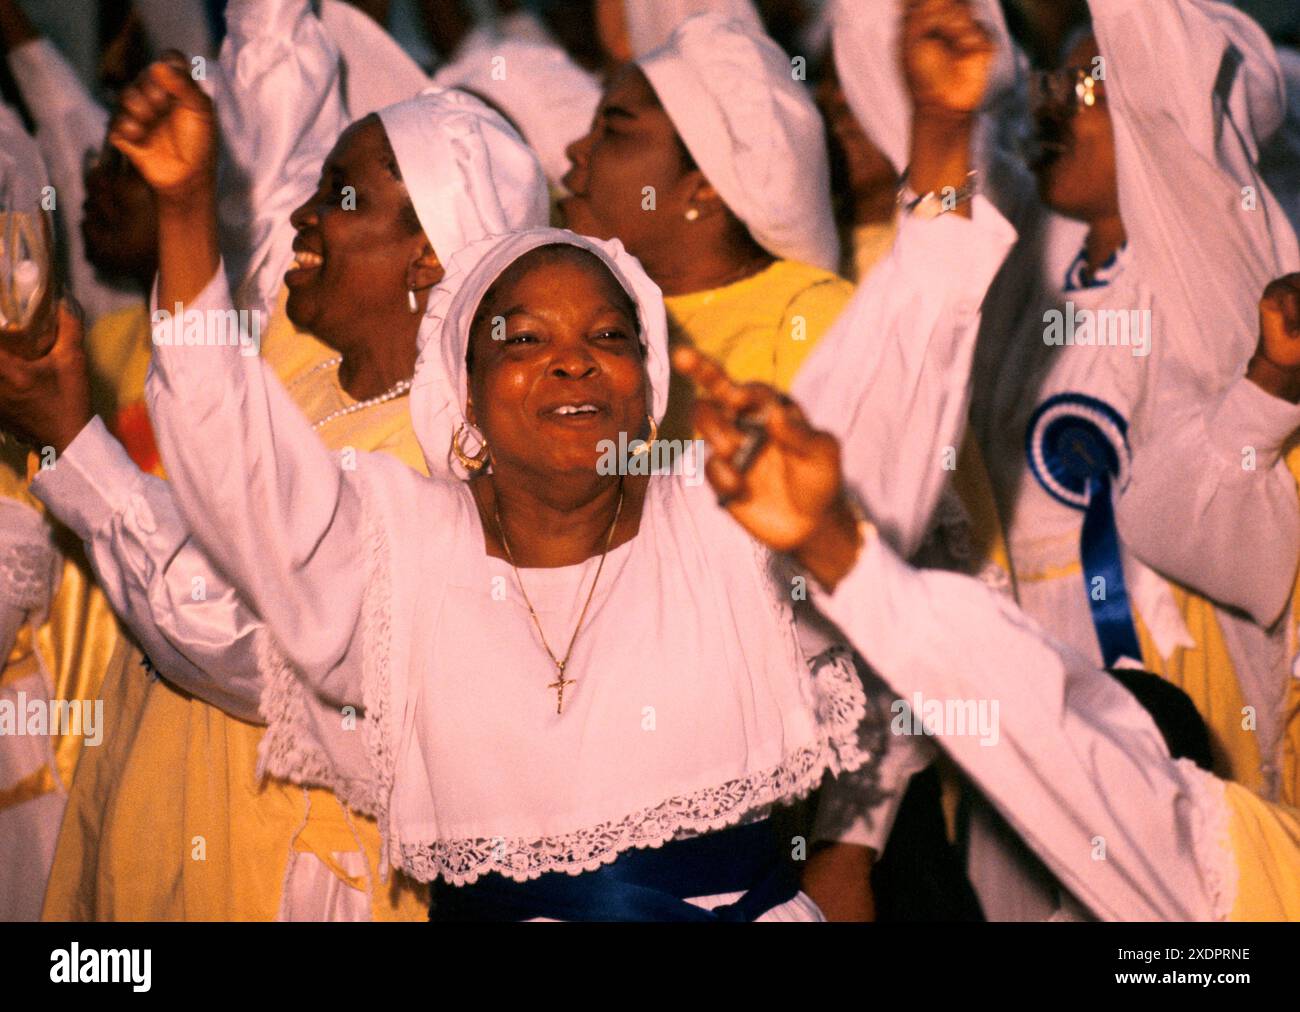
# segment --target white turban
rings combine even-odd
[[[416,97],[387,107],[378,112],[420,223],[444,267],[451,256],[464,247],[486,237],[546,224],[549,219],[548,190],[535,155],[500,115],[471,95],[450,89],[431,87]]]
[[[575,64],[559,46],[515,39],[491,40],[484,38],[437,72],[434,80],[441,85],[467,88],[486,98],[512,119],[529,145],[536,151],[547,178],[557,186],[570,167],[566,147],[588,132],[601,96],[600,80]]]
[[[903,0],[872,0],[881,7],[864,19],[855,0],[835,0],[831,11],[834,64],[846,99],[855,119],[900,174],[909,163],[912,106],[900,63],[903,9]],[[977,20],[995,37],[997,52],[985,98],[986,106],[1014,87],[1017,79],[1016,55],[999,0],[973,0],[973,12]],[[878,64],[869,71],[863,68],[867,61],[889,60],[889,72],[881,73]],[[997,124],[984,120],[981,129],[990,129]]]
[[[626,34],[634,58],[638,59],[665,44],[676,29],[690,17],[704,13],[711,13],[725,20],[737,20],[757,32],[763,32],[762,22],[751,0],[624,0]]]
[[[365,13],[346,0],[322,0],[319,15],[321,23],[338,49],[345,106],[350,120],[357,120],[370,113],[420,94],[429,84],[429,78],[388,32]]]
[[[735,215],[747,226],[755,241],[777,257],[812,264],[834,272],[839,264],[839,242],[831,205],[827,147],[822,119],[804,85],[794,79],[791,62],[771,38],[746,24],[707,13],[685,21],[663,47],[637,61],[699,168]]]
[[[450,450],[452,437],[466,419],[465,410],[469,395],[466,359],[472,321],[488,288],[522,255],[541,246],[563,244],[587,250],[603,261],[637,307],[651,397],[649,409],[657,420],[662,418],[667,403],[670,369],[668,357],[667,326],[661,291],[618,240],[603,241],[552,228],[538,228],[476,242],[452,256],[443,281],[432,290],[418,339],[420,351],[409,401],[412,421],[432,476],[468,478]],[[479,448],[471,444],[463,448],[472,455]]]

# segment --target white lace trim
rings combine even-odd
[[[1180,758],[1177,762],[1190,788],[1195,812],[1193,824],[1193,844],[1197,865],[1201,872],[1211,904],[1210,918],[1219,921],[1228,921],[1236,902],[1238,883],[1238,872],[1230,829],[1231,812],[1222,780],[1202,770],[1189,760]]]
[[[335,772],[324,751],[306,738],[306,691],[283,656],[269,642],[259,645],[259,664],[267,680],[260,709],[270,728],[262,740],[260,770],[297,782],[329,787],[343,803],[379,820],[385,864],[395,856],[403,870],[421,882],[440,877],[455,885],[467,884],[493,871],[518,881],[533,879],[550,870],[579,874],[612,862],[627,849],[659,846],[677,837],[714,831],[740,822],[757,809],[802,797],[818,786],[827,770],[834,775],[857,770],[878,757],[874,750],[864,745],[858,732],[867,714],[867,698],[848,649],[834,646],[807,664],[819,736],[814,744],[789,752],[777,766],[685,795],[676,796],[613,820],[567,833],[540,838],[402,839],[389,817],[394,779],[393,735],[398,729],[390,726],[390,681],[389,632],[391,597],[388,538],[362,492],[363,534],[368,571],[363,609],[364,655],[363,693],[367,727],[366,748],[375,781],[366,785],[349,782]],[[793,623],[793,612],[778,590],[773,604],[781,621]],[[769,562],[770,554],[762,550],[759,559]]]
[[[562,871],[574,875],[598,869],[631,848],[658,847],[678,837],[715,831],[738,823],[756,809],[800,798],[819,785],[827,769],[836,774],[861,768],[875,755],[858,744],[858,727],[866,713],[865,695],[848,651],[836,648],[820,656],[811,666],[818,721],[825,733],[819,744],[794,751],[775,767],[682,796],[675,796],[617,819],[568,833],[539,838],[481,838],[400,842],[401,867],[420,882],[439,877],[456,886],[471,883],[484,874],[495,872],[517,881],[532,880],[547,872]]]
[[[52,595],[54,551],[47,542],[33,541],[0,544],[0,600],[26,611],[45,610]]]
[[[256,775],[259,780],[269,775],[303,786],[324,787],[336,795],[342,803],[365,815],[377,816],[380,810],[378,793],[373,783],[352,780],[341,775],[327,753],[306,730],[310,725],[308,714],[309,690],[267,632],[263,631],[257,642],[257,664],[265,684],[259,702],[259,713],[268,726],[259,744]]]

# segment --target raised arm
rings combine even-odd
[[[966,202],[956,197],[971,168],[974,124],[995,55],[990,37],[974,20],[966,3],[907,4],[902,29],[902,60],[910,109],[910,184],[918,194],[946,194],[956,207],[932,219],[923,210],[902,214],[894,249],[860,286],[844,312],[804,364],[792,390],[819,423],[845,442],[848,479],[893,543],[908,555],[919,547],[952,466],[945,468],[945,456],[960,445],[967,414],[970,368],[984,295],[1016,237],[1014,231],[985,199]]]
[[[876,0],[869,4],[839,1],[834,8],[832,27],[833,52],[838,74],[854,115],[870,139],[885,154],[899,174],[909,166],[914,111],[899,56],[903,35],[903,16],[911,0]],[[982,175],[981,185],[1001,212],[1021,228],[1021,215],[1039,209],[1032,178],[1016,153],[1006,150],[1003,139],[1025,114],[1024,77],[1020,70],[1025,61],[1010,36],[1000,4],[993,0],[971,0],[970,11],[991,37],[995,55],[978,125],[981,136],[975,155],[975,164]]]
[[[232,0],[226,7],[227,35],[221,46],[218,73],[214,75],[214,95],[222,138],[221,195],[221,249],[227,253],[229,274],[239,308],[267,309],[272,305],[284,271],[292,256],[290,214],[315,189],[320,166],[349,119],[343,96],[338,48],[306,0]]]
[[[1072,893],[1100,917],[1110,919],[1205,919],[1226,917],[1232,906],[1231,886],[1219,879],[1232,855],[1220,842],[1224,804],[1217,782],[1171,759],[1153,720],[1120,684],[1047,636],[1009,602],[974,579],[946,573],[917,571],[904,564],[868,522],[856,518],[847,496],[836,439],[809,426],[800,409],[772,391],[737,386],[697,352],[679,348],[673,362],[707,391],[695,404],[696,426],[713,451],[705,471],[713,488],[729,497],[727,509],[741,525],[774,550],[788,552],[818,582],[813,601],[910,708],[922,697],[920,719],[947,732],[936,739]],[[734,464],[736,451],[746,440],[736,423],[741,414],[763,418],[768,443],[742,474]],[[966,724],[944,726],[943,718],[956,704]]]
[[[1292,598],[1300,555],[1300,500],[1297,495],[1297,478],[1284,458],[1300,424],[1300,274],[1272,282],[1261,300],[1259,345],[1246,373],[1216,397],[1205,398],[1193,384],[1181,381],[1171,372],[1162,387],[1150,437],[1136,449],[1130,468],[1131,479],[1117,503],[1117,519],[1126,544],[1149,566],[1221,603],[1245,611],[1263,627],[1273,626]]]
[[[1260,291],[1275,277],[1300,268],[1300,255],[1290,223],[1257,171],[1259,148],[1282,120],[1285,93],[1273,46],[1253,20],[1226,4],[1207,0],[1089,0],[1104,68],[1106,91],[1114,129],[1120,208],[1130,244],[1146,272],[1176,286],[1176,294],[1188,307],[1203,307],[1218,329],[1215,334],[1167,332],[1163,342],[1206,390],[1218,390],[1236,377],[1252,350],[1253,301],[1241,299],[1241,290]]]
[[[992,717],[993,738],[948,726],[939,742],[1064,885],[1100,918],[1123,920],[1202,920],[1226,917],[1232,900],[1215,892],[1218,841],[1214,836],[1215,798],[1204,794],[1203,781],[1172,760],[1151,717],[1120,684],[1048,637],[1025,615],[977,581],[957,575],[912,570],[879,538],[869,536],[856,567],[830,593],[815,598],[900,697],[984,710]]]
[[[159,218],[159,271],[154,318],[154,353],[145,392],[156,437],[185,526],[318,691],[345,699],[358,685],[340,667],[354,639],[366,579],[356,563],[361,524],[359,496],[336,457],[326,450],[241,328],[233,326],[230,294],[217,246],[213,175],[215,136],[212,106],[181,67],[157,62],[125,94],[109,135],[154,190]]]

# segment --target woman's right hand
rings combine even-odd
[[[189,63],[183,55],[172,50],[147,68],[120,94],[119,107],[110,125],[108,140],[128,158],[160,199],[184,203],[196,197],[210,197],[215,186],[216,141],[217,129],[213,103],[191,76]]]

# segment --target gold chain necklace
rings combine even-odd
[[[572,635],[563,660],[558,660],[548,644],[540,621],[523,585],[522,578],[505,535],[499,512],[499,500],[494,496],[494,516],[499,536],[515,575],[519,587],[544,648],[557,669],[558,679],[546,687],[557,691],[557,714],[561,714],[565,689],[575,683],[577,679],[566,679],[565,670],[599,581],[621,512],[624,499],[624,486],[620,480],[619,496],[614,517],[606,537],[604,547],[594,580]]]

